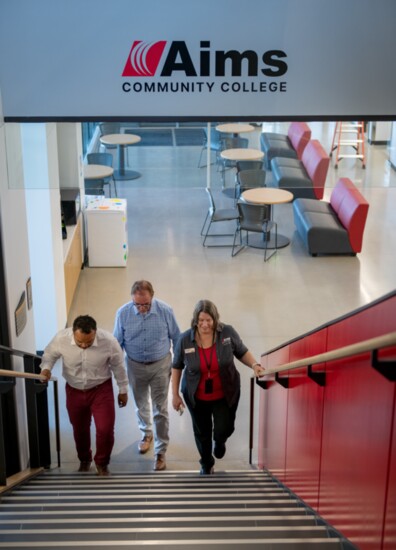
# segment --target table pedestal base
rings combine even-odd
[[[242,239],[243,244],[254,248],[258,248],[263,249],[267,247],[267,249],[283,248],[290,244],[290,239],[283,235],[277,234],[277,242],[275,247],[275,237],[274,233],[269,234],[269,239],[264,239],[262,235],[249,233],[249,240],[248,245],[246,241],[246,237]]]
[[[129,170],[125,170],[119,171],[121,170],[115,170],[114,173],[114,178],[117,180],[129,180],[136,179],[142,176],[140,172]]]

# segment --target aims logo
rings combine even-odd
[[[263,76],[268,77],[280,77],[286,74],[288,66],[285,60],[287,56],[283,50],[269,50],[260,55],[252,49],[241,52],[234,50],[225,51],[221,50],[210,51],[210,41],[200,41],[200,47],[195,64],[185,41],[171,41],[168,50],[161,68],[159,69],[161,60],[168,41],[146,42],[137,40],[133,42],[131,49],[122,74],[123,77],[153,77],[159,72],[160,77],[169,77],[176,73],[183,73],[188,77],[223,77],[227,75],[234,77],[246,76],[251,77]]]
[[[127,77],[151,77],[155,75],[157,68],[165,47],[166,41],[151,42],[135,41],[132,46],[129,56],[123,71],[122,76]]]

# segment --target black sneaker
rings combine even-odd
[[[218,459],[219,459],[223,458],[226,452],[226,447],[225,443],[219,442],[215,442],[214,449],[214,456]]]
[[[214,467],[212,466],[208,467],[202,466],[201,470],[200,471],[200,475],[209,475],[214,474]]]

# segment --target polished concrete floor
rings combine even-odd
[[[274,214],[280,232],[291,239],[291,245],[280,250],[265,264],[262,250],[247,248],[233,259],[229,248],[203,248],[200,232],[208,207],[206,193],[207,169],[197,167],[201,147],[130,147],[128,151],[129,167],[142,172],[139,179],[117,183],[119,197],[127,198],[128,214],[129,260],[126,268],[85,268],[82,272],[68,322],[79,314],[89,314],[95,317],[101,327],[112,331],[115,313],[118,307],[130,299],[130,287],[134,280],[144,278],[152,282],[158,297],[172,305],[182,330],[189,326],[194,304],[201,298],[211,299],[217,304],[223,321],[234,326],[257,358],[264,352],[353,310],[395,289],[396,283],[396,173],[390,165],[387,146],[366,144],[367,151],[366,170],[357,159],[343,159],[336,170],[332,159],[326,183],[326,199],[339,177],[350,177],[370,203],[362,253],[354,257],[310,257],[295,230],[291,203],[275,207]],[[117,411],[116,440],[111,466],[112,471],[146,471],[152,468],[153,453],[142,456],[137,453],[137,443],[140,437],[131,400],[126,408]],[[251,370],[238,363],[242,376],[242,397],[237,417],[236,431],[229,441],[226,457],[215,465],[217,470],[248,467],[249,386]],[[188,411],[181,418],[170,409],[171,442],[168,452],[168,469],[198,469],[198,463]],[[62,430],[62,463],[64,468],[76,468],[76,457],[61,390]],[[319,139],[326,150],[330,152],[334,123],[310,123],[313,138]],[[210,170],[210,182],[218,206],[230,206],[233,202],[222,193],[220,176],[213,164]],[[252,147],[258,147],[261,127],[248,136]],[[286,132],[288,124],[267,124],[265,130]],[[230,170],[226,175],[226,184],[232,187],[235,175]],[[255,427],[257,432],[257,402],[260,394],[256,388]],[[234,227],[231,223],[226,229],[233,231]],[[266,182],[271,185],[271,172]],[[211,241],[222,242],[220,237]]]

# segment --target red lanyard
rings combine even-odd
[[[201,348],[206,366],[208,371],[207,378],[210,378],[210,370],[212,363],[213,353],[215,346],[214,340],[211,347],[209,362],[208,361],[205,350],[203,347]]]

